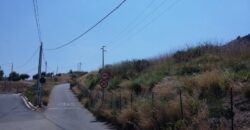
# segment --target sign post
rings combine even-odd
[[[101,76],[100,85],[102,88],[102,105],[104,102],[104,89],[108,87],[109,75],[109,73],[105,72],[101,72]]]

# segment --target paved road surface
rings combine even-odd
[[[50,101],[48,107],[45,111],[41,113],[32,111],[27,108],[18,94],[0,94],[0,129],[3,130],[110,130],[107,126],[102,123],[96,122],[92,114],[82,107],[73,94],[69,89],[68,83],[63,85],[59,85],[54,88],[52,92],[50,97]]]

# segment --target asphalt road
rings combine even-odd
[[[26,107],[21,98],[19,94],[0,94],[0,129],[3,130],[111,130],[104,124],[96,121],[92,114],[85,109],[81,105],[73,94],[69,89],[69,85],[67,84],[55,86],[50,96],[50,100],[47,109],[43,112],[36,112],[31,110]]]

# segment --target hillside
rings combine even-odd
[[[207,129],[231,129],[230,98],[231,88],[232,88],[234,115],[234,128],[244,130],[250,129],[250,38],[250,34],[246,36],[238,38],[224,45],[218,45],[210,43],[205,43],[199,46],[180,51],[170,55],[159,56],[158,58],[127,61],[112,65],[106,65],[104,69],[89,73],[81,77],[71,76],[71,82],[73,90],[81,102],[100,119],[106,120],[116,125],[119,129],[130,130],[153,130],[180,129],[191,130],[196,129],[200,130]],[[103,98],[101,86],[99,84],[101,70],[110,73],[109,86],[105,89]]]

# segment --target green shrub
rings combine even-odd
[[[120,85],[121,79],[116,77],[112,79],[109,81],[109,84],[108,89],[112,90],[115,89],[119,88],[119,83]]]
[[[165,75],[164,76],[164,72],[160,71],[154,71],[150,72],[142,73],[140,76],[135,79],[135,82],[139,83],[145,86],[149,87],[149,89],[151,89],[159,82],[163,79]]]
[[[86,78],[86,83],[87,87],[91,90],[93,90],[98,83],[100,79],[98,75],[88,75]]]
[[[242,70],[240,71],[239,71],[235,73],[234,74],[233,79],[236,80],[244,80],[245,81],[249,79],[250,77],[250,70],[244,70],[246,71]]]
[[[130,88],[131,90],[135,92],[136,95],[139,95],[141,93],[142,89],[141,85],[138,83],[134,81],[131,85]]]
[[[210,107],[209,110],[209,117],[212,118],[218,118],[223,117],[226,113],[225,114],[226,110],[221,106],[212,106],[214,107]]]
[[[189,112],[190,110],[191,115],[194,115],[198,113],[200,107],[200,103],[199,100],[194,99],[190,99],[188,102]]]
[[[232,69],[234,72],[238,72],[247,70],[248,69],[246,65],[241,63],[237,64],[232,65]]]
[[[245,92],[245,97],[249,99],[250,101],[250,88],[248,88]]]
[[[23,95],[28,98],[28,100],[32,103],[36,105],[36,86],[33,86],[29,88],[25,91],[24,91]]]
[[[173,55],[174,61],[178,63],[183,62],[187,62],[193,59],[201,56],[205,54],[206,53],[211,53],[218,52],[219,50],[219,46],[211,44],[212,43],[204,43],[204,44],[197,47],[189,48],[185,51],[178,51]]]
[[[123,62],[112,65],[109,65],[105,66],[104,71],[108,72],[114,77],[118,76],[123,78],[125,79],[134,78],[137,74],[141,72],[150,66],[150,62],[146,60],[142,59],[142,60],[123,61]],[[99,70],[100,73],[103,70]]]
[[[177,70],[176,74],[179,75],[191,75],[197,73],[199,73],[201,70],[199,66],[193,66],[185,65],[183,66]]]

